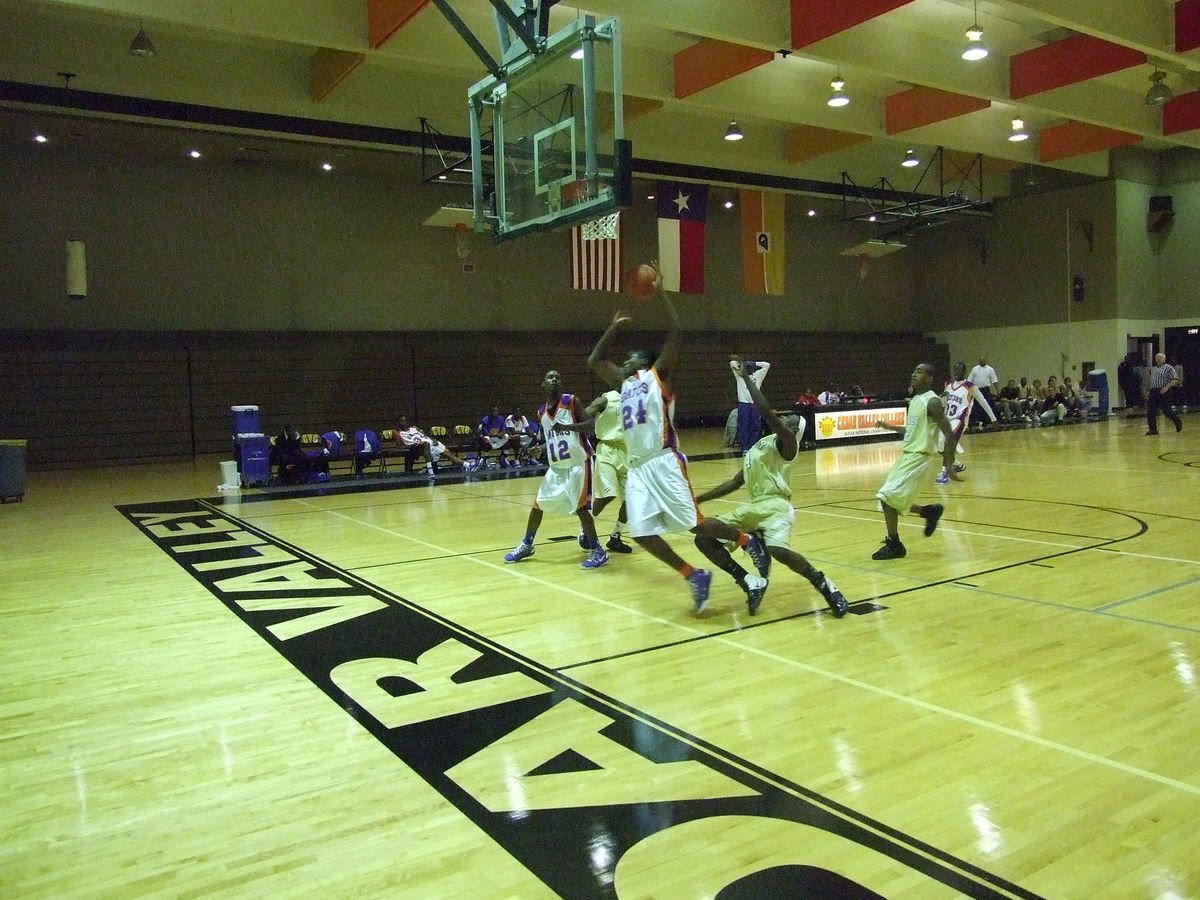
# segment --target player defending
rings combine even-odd
[[[630,533],[637,544],[681,574],[689,584],[696,614],[707,606],[712,572],[696,569],[682,559],[661,536],[666,532],[705,533],[716,539],[735,542],[749,553],[759,574],[747,576],[744,588],[756,606],[766,589],[770,558],[760,541],[716,519],[707,520],[701,515],[688,477],[686,457],[679,451],[673,420],[675,399],[668,380],[679,356],[681,324],[673,304],[663,289],[661,272],[656,265],[653,292],[664,304],[671,324],[658,357],[646,350],[633,350],[621,367],[604,357],[619,327],[633,319],[619,309],[587,360],[591,368],[603,382],[620,390],[620,414],[628,458],[626,501]]]
[[[790,549],[790,539],[795,513],[790,501],[789,469],[798,452],[797,435],[773,410],[758,384],[740,360],[733,358],[730,363],[732,370],[747,391],[769,433],[745,451],[741,466],[731,478],[699,496],[696,502],[701,503],[730,494],[745,485],[750,496],[749,502],[742,504],[719,520],[737,529],[750,531],[762,539],[772,557],[807,579],[822,595],[835,617],[842,618],[848,611],[847,600],[832,581],[815,569],[803,555]],[[695,541],[697,548],[718,567],[737,577],[730,565],[740,569],[720,542],[704,534],[697,534]],[[752,599],[747,603],[750,615],[756,614],[760,604]]]
[[[633,549],[622,540],[621,532],[627,525],[627,508],[624,500],[628,463],[623,430],[620,417],[621,400],[620,391],[610,390],[596,398],[585,410],[585,415],[594,420],[596,443],[593,465],[593,495],[592,514],[595,519],[619,494],[622,499],[614,529],[606,545],[608,550],[620,553],[630,553]]]
[[[883,546],[873,554],[872,559],[884,560],[904,557],[907,552],[898,535],[898,517],[901,512],[910,512],[925,518],[924,535],[931,537],[944,510],[942,504],[916,505],[913,500],[920,489],[928,466],[936,454],[935,447],[939,430],[944,437],[943,464],[950,480],[962,481],[954,467],[956,441],[938,395],[932,389],[934,370],[930,364],[922,363],[915,368],[910,381],[911,398],[904,428],[893,426],[879,420],[876,427],[904,434],[902,451],[878,494],[887,532]]]
[[[593,518],[589,510],[591,495],[591,447],[582,431],[592,424],[583,416],[578,399],[573,394],[561,393],[560,374],[555,370],[549,370],[542,381],[548,399],[539,412],[548,466],[529,514],[526,533],[521,543],[504,557],[506,563],[515,563],[534,555],[533,542],[543,517],[544,510],[577,515],[588,544],[589,556],[580,566],[585,569],[596,569],[608,563],[608,555],[598,542]]]
[[[957,455],[964,452],[961,442],[961,437],[968,425],[974,404],[977,400],[993,425],[997,424],[997,418],[987,399],[976,385],[965,377],[966,370],[964,362],[957,362],[953,368],[953,379],[948,382],[942,395],[947,418],[950,423],[956,445]],[[944,468],[934,480],[939,484],[946,484],[949,480],[948,471]],[[943,453],[946,438],[939,433],[937,451]],[[967,466],[961,462],[954,462],[954,471],[963,472]]]

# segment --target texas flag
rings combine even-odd
[[[707,186],[688,183],[660,181],[656,189],[658,224],[659,264],[663,275],[663,286],[665,290],[691,294],[704,294],[705,223],[707,199]]]

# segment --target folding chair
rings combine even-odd
[[[378,433],[369,429],[359,429],[355,434],[353,451],[354,469],[355,475],[361,477],[372,463],[378,463],[377,469],[379,474],[383,473],[385,469],[382,447]]]

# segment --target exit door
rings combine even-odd
[[[1180,374],[1183,379],[1182,391],[1186,405],[1192,408],[1200,407],[1200,325],[1195,326],[1169,328],[1165,329],[1165,351],[1168,363],[1182,370]]]

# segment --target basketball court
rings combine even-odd
[[[149,894],[436,896],[844,896],[1194,896],[1200,880],[1200,796],[1190,712],[1197,701],[1200,572],[1195,535],[1196,424],[1187,417],[1183,434],[1146,439],[1142,423],[1121,421],[970,436],[965,481],[924,492],[948,506],[937,533],[925,540],[914,517],[902,524],[907,559],[871,561],[884,530],[872,496],[900,445],[892,442],[802,452],[793,467],[794,545],[840,585],[852,613],[837,621],[806,581],[777,565],[759,616],[748,617],[740,589],[717,572],[708,611],[696,619],[683,580],[639,549],[585,572],[571,519],[546,518],[532,559],[506,566],[501,558],[521,537],[536,475],[348,484],[346,489],[216,496],[217,462],[29,474],[26,501],[6,508],[6,769],[15,792],[5,818],[3,876],[12,895]],[[683,433],[697,492],[725,479],[738,462],[721,454],[717,432]],[[701,559],[687,539],[670,538],[685,559]],[[615,504],[597,522],[601,535],[612,526]],[[705,504],[711,516],[739,497]]]

